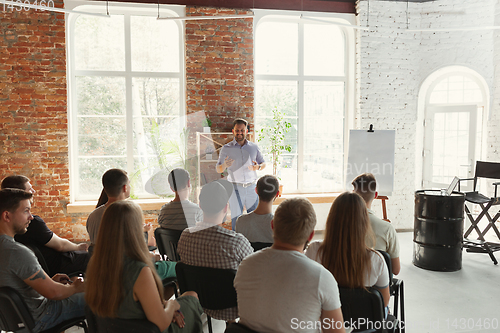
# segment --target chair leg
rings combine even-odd
[[[401,318],[400,322],[404,324],[403,325],[402,330],[400,326],[400,332],[405,333],[405,320],[404,301],[404,283],[405,282],[401,281],[400,288],[400,302]]]
[[[207,317],[207,322],[209,330],[209,333],[213,333],[211,318],[208,314]]]

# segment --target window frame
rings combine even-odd
[[[255,83],[260,80],[281,81],[298,81],[297,92],[297,124],[298,128],[297,139],[297,191],[286,191],[292,194],[310,193],[312,191],[305,191],[302,186],[303,182],[304,150],[304,91],[306,82],[322,81],[324,82],[344,82],[344,117],[342,182],[337,189],[330,191],[317,193],[333,193],[345,188],[345,181],[347,164],[348,144],[348,137],[349,129],[355,128],[355,68],[356,64],[355,41],[355,30],[341,25],[338,26],[344,37],[344,76],[326,76],[304,75],[304,40],[303,29],[304,23],[325,24],[312,21],[302,20],[301,16],[311,17],[325,21],[347,25],[356,25],[356,18],[354,14],[288,11],[276,10],[264,10],[254,9],[254,46],[257,36],[257,31],[260,24],[268,21],[295,22],[299,23],[298,75],[257,74],[256,62],[254,58]],[[255,106],[257,101],[253,100]]]
[[[73,36],[76,21],[80,14],[70,14],[66,16],[66,29],[67,43],[66,47],[67,57],[67,79],[69,148],[68,146],[69,162],[70,203],[96,200],[99,195],[80,195],[79,190],[79,169],[78,134],[76,76],[94,76],[123,77],[125,81],[126,113],[125,111],[127,141],[126,146],[127,171],[129,175],[134,174],[134,151],[132,85],[133,78],[142,78],[146,77],[171,79],[179,79],[179,116],[181,123],[180,132],[186,125],[186,92],[185,47],[185,26],[183,21],[174,20],[179,29],[179,72],[160,72],[132,71],[131,52],[131,39],[130,16],[136,16],[163,17],[167,16],[180,17],[185,16],[185,6],[175,5],[139,4],[110,2],[107,8],[106,3],[94,2],[65,0],[65,8],[105,14],[108,9],[111,15],[124,15],[125,61],[125,69],[108,71],[102,70],[76,70],[75,65],[75,43]],[[158,199],[157,195],[141,193],[140,199]]]

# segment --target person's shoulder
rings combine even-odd
[[[105,210],[106,209],[106,205],[104,204],[94,209],[89,215],[89,216],[91,215],[95,215]]]
[[[15,252],[19,253],[23,255],[32,255],[34,256],[33,252],[26,246],[23,243],[15,241],[14,239],[6,235],[0,235],[0,247],[4,256],[7,256],[5,252]]]
[[[370,251],[371,261],[374,263],[378,265],[380,265],[385,262],[385,260],[382,254],[376,250],[372,250]]]
[[[371,224],[377,228],[381,229],[386,230],[394,229],[393,225],[389,222],[383,220],[376,215],[375,214],[372,210],[368,210],[368,213]]]

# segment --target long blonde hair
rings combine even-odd
[[[321,257],[323,266],[331,272],[340,286],[351,288],[364,288],[365,274],[371,273],[371,267],[370,250],[366,244],[367,235],[373,235],[365,203],[361,196],[355,193],[349,192],[345,192],[336,198],[332,205],[327,218],[324,242],[320,247],[318,252]]]
[[[160,298],[163,303],[163,287],[149,255],[148,250],[143,234],[143,214],[141,208],[136,204],[130,201],[117,201],[106,208],[101,221],[94,251],[87,268],[85,282],[86,286],[85,299],[92,312],[101,317],[116,317],[116,313],[125,295],[123,280],[124,257],[126,256],[130,259],[146,263],[153,273]]]

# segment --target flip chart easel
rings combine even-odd
[[[350,130],[349,137],[349,143],[348,162],[346,176],[346,189],[352,189],[351,181],[360,174],[368,172],[374,174],[377,181],[377,191],[382,202],[383,216],[384,220],[389,221],[387,218],[386,201],[390,195],[392,195],[394,180],[394,166],[395,144],[395,130],[374,130],[371,124],[369,130]]]

